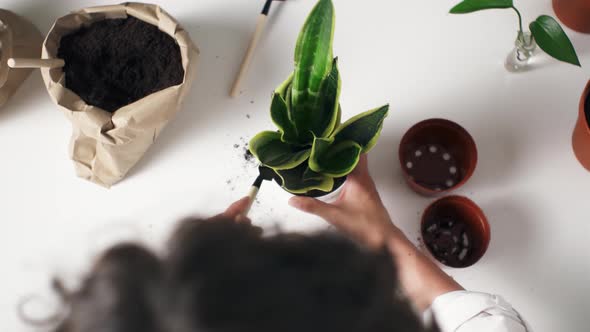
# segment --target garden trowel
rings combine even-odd
[[[256,179],[252,185],[248,194],[249,199],[250,197],[249,203],[247,207],[241,215],[246,218],[256,197],[262,185],[263,181],[269,181],[273,179],[276,175],[275,171],[273,169],[260,165],[259,168],[259,175]]]

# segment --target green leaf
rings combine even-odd
[[[320,135],[322,137],[327,137],[333,132],[338,124],[340,108],[339,101],[341,89],[341,79],[338,68],[338,60],[336,57],[333,61],[332,69],[330,75],[325,79],[322,87],[320,96],[323,101],[320,106],[315,112],[319,121],[313,123],[317,125],[310,130],[316,135]]]
[[[249,146],[251,152],[262,164],[275,170],[291,169],[296,167],[304,162],[309,158],[310,152],[310,148],[304,148],[286,143],[281,140],[281,133],[269,131],[265,131],[260,133],[251,139]]]
[[[287,104],[287,105],[289,112],[289,117],[291,121],[292,122],[293,122],[294,124],[293,119],[290,114],[291,114],[291,110],[292,106],[291,101],[292,92],[291,89],[291,85],[289,85],[289,87],[286,92],[286,96],[284,97],[283,97]]]
[[[295,168],[287,170],[282,170],[276,171],[282,182],[282,187],[291,193],[296,194],[304,194],[314,190],[318,190],[326,192],[330,192],[333,188],[334,184],[334,178],[321,174],[316,173],[309,169],[307,163],[303,163]]]
[[[334,138],[327,139],[319,138],[315,138],[309,162],[309,166],[313,171],[336,178],[345,176],[351,173],[358,163],[362,148],[359,144],[353,141],[349,140],[334,143]]]
[[[323,180],[324,176],[321,174],[317,173],[310,168],[308,167],[303,174],[303,179],[304,181],[315,180]]]
[[[469,13],[482,10],[491,9],[504,9],[513,7],[513,0],[466,0],[453,7],[450,11],[450,13],[455,14],[462,14]]]
[[[295,53],[295,69],[293,82],[292,101],[294,105],[302,104],[308,98],[313,99],[317,97],[323,80],[329,73],[331,69],[333,54],[332,48],[334,32],[335,17],[334,8],[331,0],[320,0],[315,6],[309,15],[299,35],[296,46]]]
[[[287,102],[286,103],[290,114],[291,103],[291,92],[293,77],[294,73],[291,73],[287,80],[280,85],[275,91],[275,93],[279,93],[285,102]]]
[[[386,105],[360,114],[350,119],[340,126],[335,132],[333,136],[336,143],[349,140],[356,142],[362,149],[362,153],[368,152],[376,143],[379,137],[383,124],[385,118],[387,117],[389,109],[389,105]]]
[[[279,93],[283,98],[284,100],[289,101],[287,97],[287,92],[290,91],[293,79],[294,73],[292,72],[289,76],[275,91],[275,93]]]
[[[279,92],[275,92],[272,99],[271,106],[271,117],[273,122],[279,129],[281,133],[281,140],[288,143],[293,144],[297,144],[297,131],[294,124],[291,121],[289,117],[289,112],[287,104]]]
[[[338,108],[337,115],[335,125],[335,129],[337,128],[341,125],[342,111],[340,104]]]
[[[540,48],[544,50],[549,55],[558,60],[582,67],[575,50],[570,40],[556,20],[550,16],[542,15],[532,22],[529,27],[533,36]]]
[[[335,74],[333,67],[334,63],[332,47],[335,21],[334,14],[334,8],[331,0],[320,0],[313,9],[303,27],[298,39],[295,52],[295,68],[291,93],[290,116],[298,131],[300,141],[305,142],[311,145],[313,140],[313,135],[322,136],[332,122],[333,107],[326,108],[325,100],[333,96],[338,99],[340,86],[337,68]],[[329,84],[332,80],[325,80],[329,76],[335,76],[334,81],[337,85]],[[326,96],[325,88],[329,90],[330,95]]]
[[[312,144],[314,136],[323,137],[329,136],[335,129],[338,123],[339,109],[339,102],[341,87],[341,80],[336,59],[334,59],[330,74],[324,79],[322,87],[319,94],[312,104],[310,99],[303,105],[291,108],[290,116],[295,125],[300,142]]]

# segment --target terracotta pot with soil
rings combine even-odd
[[[477,151],[475,142],[469,133],[461,126],[448,120],[440,119],[429,119],[416,124],[406,132],[401,141],[399,148],[399,158],[404,176],[410,187],[419,194],[429,196],[444,193],[458,188],[467,182],[475,170],[477,162]]]
[[[590,33],[590,1],[586,0],[553,0],[553,7],[557,16],[561,22],[573,30],[583,33]]]
[[[430,254],[442,264],[456,268],[462,268],[470,266],[480,260],[487,250],[490,240],[490,228],[484,213],[474,202],[467,198],[459,196],[448,196],[434,202],[424,212],[421,225],[421,232],[423,241]]]
[[[139,3],[126,3],[121,5],[103,6],[86,8],[59,18],[49,32],[42,49],[42,57],[46,59],[62,58],[65,62],[64,68],[42,68],[42,75],[51,98],[63,111],[71,122],[73,129],[70,151],[78,176],[108,187],[121,180],[141,158],[167,124],[179,110],[193,80],[198,51],[187,33],[176,20],[158,6]]]
[[[573,134],[572,143],[574,152],[579,162],[590,172],[590,81],[589,81],[581,97],[579,105],[579,110],[577,122]]]
[[[6,10],[0,9],[0,106],[1,108],[17,90],[31,73],[33,69],[18,68],[20,69],[11,68],[7,65],[8,59],[13,57],[28,58],[39,58],[41,53],[39,46],[43,41],[43,37],[36,27],[30,22],[22,17],[12,12]]]

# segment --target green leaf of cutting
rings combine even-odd
[[[319,190],[325,192],[329,192],[333,189],[334,183],[334,178],[321,174],[316,173],[309,169],[307,163],[303,163],[295,168],[287,170],[282,170],[276,171],[277,175],[281,178],[283,188],[289,192],[295,194],[304,194],[314,190]]]
[[[504,9],[513,7],[513,0],[466,0],[453,7],[450,11],[450,13],[455,14],[462,14],[469,13],[482,10],[491,9]]]
[[[283,142],[281,139],[282,134],[278,132],[266,131],[260,133],[251,139],[249,146],[251,152],[262,164],[275,170],[291,169],[297,167],[308,159],[310,154],[310,148],[303,148]]]
[[[313,171],[336,178],[345,176],[351,173],[358,163],[362,148],[358,143],[350,140],[335,142],[333,138],[328,139],[316,138],[313,145],[311,155],[309,161],[309,166]]]
[[[558,60],[578,66],[582,66],[581,65],[575,50],[570,40],[557,21],[553,18],[546,15],[541,15],[529,25],[532,34],[540,48],[548,54]]]
[[[335,132],[333,136],[334,142],[338,143],[344,141],[355,141],[362,149],[362,153],[368,152],[376,143],[379,137],[383,124],[385,118],[387,117],[389,109],[389,105],[386,105],[360,114],[350,119],[340,126]]]

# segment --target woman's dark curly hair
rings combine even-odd
[[[259,228],[219,218],[215,220],[187,220],[182,223],[170,240],[167,254],[161,257],[141,246],[134,244],[121,244],[105,252],[95,265],[78,290],[63,295],[69,307],[68,315],[54,332],[315,332],[353,332],[380,331],[421,332],[426,330],[406,299],[399,292],[395,269],[391,256],[385,252],[376,253],[362,248],[340,235],[329,233],[310,235],[282,234],[264,237]]]

